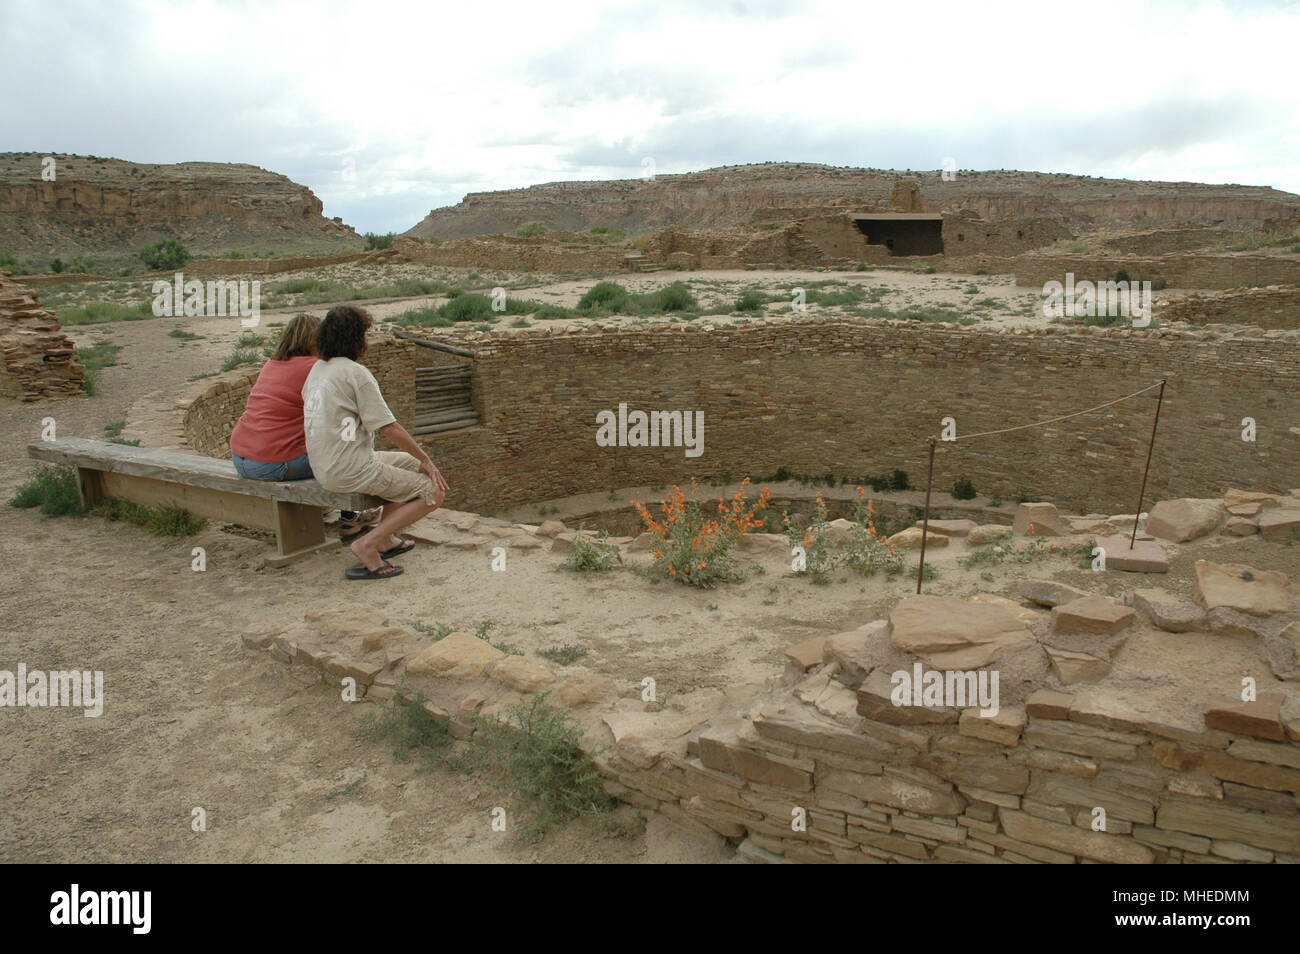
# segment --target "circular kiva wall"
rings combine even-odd
[[[928,436],[940,434],[943,417],[954,418],[957,437],[1059,417],[1168,379],[1145,501],[1184,496],[1215,497],[1234,486],[1283,491],[1299,483],[1300,425],[1300,351],[1295,340],[1243,335],[1220,339],[1201,333],[1122,329],[985,331],[944,324],[853,319],[768,322],[759,319],[716,328],[699,324],[535,329],[481,333],[442,330],[438,337],[474,351],[471,389],[480,425],[420,439],[452,485],[449,507],[490,512],[519,504],[612,488],[775,473],[861,475],[905,469],[915,485],[924,485]],[[1047,497],[1077,512],[1125,512],[1136,506],[1156,404],[1154,390],[1110,408],[1049,426],[938,445],[934,487],[946,491],[963,475],[983,494]],[[443,353],[393,339],[376,343],[366,357],[399,421],[411,428],[416,366],[457,361]],[[185,414],[190,445],[202,453],[228,455],[217,435],[228,432],[242,408],[234,388],[194,401]],[[635,424],[632,412],[677,412],[703,422],[702,442],[685,447],[685,433],[676,430],[677,446],[632,446],[636,431],[617,427],[622,404],[624,421]],[[615,420],[613,446],[598,445],[598,417]],[[1242,440],[1246,417],[1254,422],[1254,441]]]

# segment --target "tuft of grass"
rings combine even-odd
[[[87,303],[80,307],[61,309],[57,312],[58,323],[63,326],[70,326],[109,322],[142,320],[153,317],[151,301],[132,306],[114,302],[96,301]]]
[[[362,738],[385,742],[398,762],[409,762],[414,754],[429,762],[437,763],[443,759],[452,742],[448,720],[435,717],[426,708],[426,698],[417,692],[408,702],[397,695],[375,713],[366,716],[360,731]]]
[[[126,424],[125,419],[120,421],[109,423],[104,426],[104,432],[106,437],[111,438],[118,436],[124,428]]]
[[[562,666],[567,666],[589,655],[589,650],[585,647],[567,644],[562,646],[557,645],[535,651],[537,655],[543,658]]]
[[[260,364],[264,361],[262,355],[257,351],[247,348],[238,348],[226,358],[221,367],[219,372],[228,372],[239,366],[247,364]]]
[[[11,507],[21,509],[40,508],[40,512],[47,516],[79,515],[85,512],[80,500],[76,473],[73,468],[65,466],[42,466],[33,472],[17,489],[14,495],[8,502]]]
[[[574,538],[574,548],[563,564],[564,568],[580,572],[608,572],[612,570],[615,562],[622,564],[621,550],[616,546],[606,543],[607,533],[602,532],[594,543],[581,530]]]
[[[104,368],[116,365],[118,354],[123,346],[103,342],[98,342],[92,345],[82,346],[75,349],[76,358],[85,370],[82,386],[85,393],[92,396],[96,395],[98,390],[99,372]]]
[[[149,530],[159,535],[178,536],[189,536],[202,531],[207,525],[207,519],[196,517],[185,510],[173,506],[155,507],[111,498],[94,507],[94,512],[112,521],[120,520]]]
[[[509,709],[505,719],[472,715],[477,731],[467,761],[484,771],[498,788],[522,800],[529,816],[518,830],[525,840],[536,840],[555,825],[581,816],[594,820],[608,818],[613,808],[613,799],[604,791],[602,779],[590,755],[583,750],[583,731],[566,710],[548,704],[549,693],[541,693]]]
[[[185,341],[202,340],[204,336],[179,328],[174,328],[168,334],[167,336]]]

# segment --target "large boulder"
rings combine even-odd
[[[967,544],[972,547],[990,544],[1010,537],[1012,533],[1012,528],[1005,525],[985,524],[976,526],[966,537]]]
[[[1018,506],[1014,520],[1012,531],[1014,536],[1023,536],[1029,534],[1051,536],[1066,536],[1071,534],[1072,530],[1068,523],[1062,517],[1053,503],[1023,503]]]
[[[889,537],[887,541],[890,545],[902,549],[920,549],[923,534],[923,530],[918,527],[909,527]],[[949,546],[949,536],[932,533],[926,534],[926,549]]]
[[[1151,510],[1145,525],[1146,531],[1155,537],[1174,542],[1184,542],[1204,536],[1216,530],[1226,515],[1225,506],[1220,498],[1206,499],[1181,498],[1158,502]]]
[[[1035,638],[1025,624],[1002,606],[974,603],[951,597],[921,595],[908,598],[898,605],[890,615],[890,639],[894,648],[920,656],[935,668],[964,670],[977,669],[990,664],[1003,654],[1026,648],[1034,644]]]
[[[1199,559],[1195,564],[1197,599],[1209,611],[1224,607],[1254,616],[1261,617],[1288,611],[1292,599],[1289,589],[1289,578],[1282,572],[1261,570],[1238,564],[1218,564]]]

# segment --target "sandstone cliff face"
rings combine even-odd
[[[248,245],[307,244],[336,250],[360,248],[360,239],[350,227],[322,216],[322,203],[309,189],[275,173],[244,164],[190,162],[171,165],[155,165],[92,157],[55,155],[55,181],[43,181],[41,153],[0,153],[0,251],[60,255],[127,250],[134,253],[139,247],[168,238],[179,238],[193,251],[207,251]]]
[[[539,220],[556,229],[585,229],[599,225],[629,229],[738,227],[775,214],[797,218],[801,210],[835,208],[888,210],[895,181],[904,178],[918,181],[926,212],[972,210],[987,219],[1053,217],[1074,229],[1201,224],[1250,229],[1259,228],[1266,219],[1285,218],[1300,213],[1300,196],[1263,187],[1113,180],[1014,171],[958,172],[953,181],[943,181],[939,171],[924,172],[845,168],[809,164],[769,163],[728,167],[681,175],[660,175],[653,179],[550,183],[519,189],[470,194],[458,205],[436,210],[405,234],[418,238],[462,238],[476,235],[509,233],[526,221]]]

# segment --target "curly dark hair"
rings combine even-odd
[[[339,305],[330,309],[321,324],[319,332],[319,356],[322,361],[337,357],[345,357],[356,362],[366,350],[366,332],[374,321],[366,310],[347,305]]]

